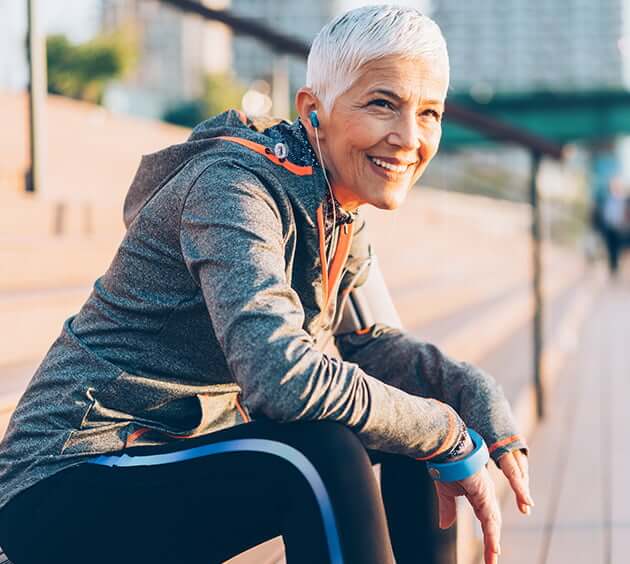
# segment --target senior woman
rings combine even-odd
[[[198,125],[187,142],[143,158],[124,207],[128,231],[112,263],[78,314],[67,321],[15,410],[0,452],[0,542],[15,564],[91,562],[217,562],[276,535],[283,535],[289,563],[393,563],[383,502],[376,487],[368,454],[429,461],[439,494],[441,527],[455,520],[454,496],[467,495],[483,527],[486,563],[498,561],[500,517],[484,457],[486,447],[507,476],[523,513],[532,503],[528,493],[525,445],[517,434],[507,402],[493,380],[475,368],[448,359],[434,347],[379,323],[336,337],[341,358],[322,351],[337,325],[339,300],[364,279],[370,253],[357,209],[366,203],[386,210],[398,207],[437,151],[449,73],[445,43],[436,24],[413,9],[379,6],[351,11],[325,26],[314,41],[308,61],[307,85],[296,94],[298,120],[261,129],[234,110]],[[423,546],[417,546],[416,562],[423,560]]]

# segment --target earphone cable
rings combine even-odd
[[[314,128],[314,129],[318,154],[321,166],[326,183],[329,190],[331,200],[333,219],[333,229],[331,237],[331,243],[327,255],[327,262],[329,266],[332,259],[332,255],[336,246],[337,242],[336,208],[334,194],[327,175],[320,144],[317,127]]]

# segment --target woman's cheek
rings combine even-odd
[[[423,146],[421,150],[422,159],[426,165],[435,155],[437,151],[441,137],[441,130],[440,132],[434,133],[427,137],[427,140]]]
[[[442,129],[440,124],[434,131],[433,131],[431,140],[432,152],[431,157],[433,157],[437,152],[441,139],[442,133]]]

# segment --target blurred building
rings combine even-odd
[[[292,0],[231,0],[232,11],[237,15],[261,22],[280,32],[296,37],[310,43],[320,29],[343,9],[344,2],[337,0],[302,1]],[[237,36],[233,42],[234,66],[237,75],[244,81],[264,80],[271,81],[274,70],[274,62],[278,62],[273,52],[258,41],[247,37]],[[291,94],[304,84],[306,72],[306,62],[292,56],[288,62],[289,89]]]
[[[200,96],[203,90],[203,80],[206,74],[230,72],[232,60],[231,42],[232,38],[230,30],[220,23],[208,22],[194,15],[185,15],[180,11],[157,1],[137,0],[102,0],[102,26],[105,31],[132,25],[137,34],[139,47],[139,59],[135,72],[124,82],[110,86],[105,96],[105,105],[112,110],[150,117],[161,117],[168,108],[183,100],[191,100]],[[209,7],[221,9],[229,6],[229,0],[196,0]]]
[[[599,89],[618,89],[628,86],[627,60],[624,55],[630,56],[630,36],[624,41],[630,14],[630,8],[625,0],[566,0],[559,2],[544,0],[481,0],[474,2],[462,2],[458,0],[432,0],[433,17],[441,27],[448,43],[451,62],[451,85],[455,92],[469,92],[481,101],[496,92],[567,91]]]
[[[231,33],[223,24],[208,22],[194,15],[184,15],[179,11],[156,0],[101,0],[103,29],[108,30],[131,24],[136,28],[140,41],[140,57],[135,74],[122,84],[110,86],[105,97],[105,105],[110,109],[151,117],[159,117],[176,101],[191,100],[199,96],[204,74],[211,72],[232,72],[247,85],[261,81],[253,85],[253,89],[273,98],[273,113],[287,117],[295,91],[305,83],[306,61],[296,57],[279,56],[258,40],[242,35],[233,38]],[[236,15],[262,23],[278,31],[310,43],[322,26],[344,10],[372,3],[368,0],[286,0],[195,0],[209,7],[220,9],[228,8]],[[427,0],[401,0],[402,4],[422,6]]]

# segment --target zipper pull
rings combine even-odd
[[[343,226],[344,232],[344,234],[348,235],[348,224],[346,223],[345,222]]]

